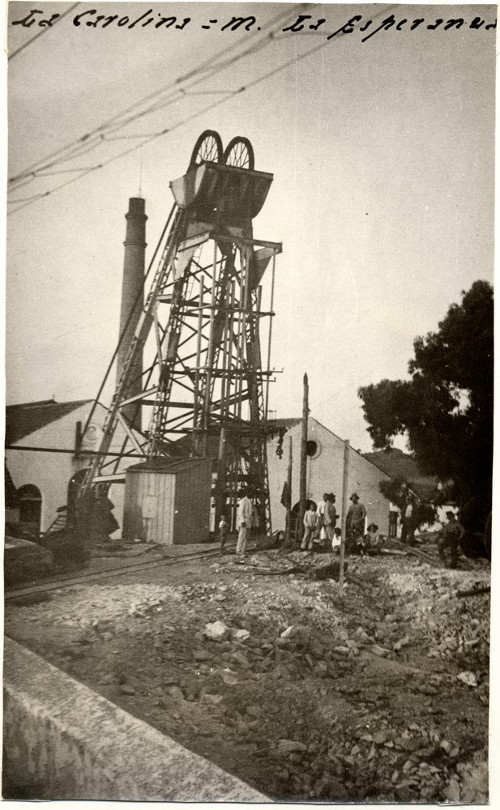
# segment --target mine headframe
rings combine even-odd
[[[117,472],[126,468],[127,458],[197,456],[216,458],[214,491],[216,518],[223,512],[234,524],[238,495],[246,487],[255,500],[261,530],[270,531],[270,518],[266,446],[271,427],[268,418],[269,381],[274,373],[270,365],[275,267],[275,256],[281,252],[281,244],[254,239],[252,220],[261,211],[273,179],[272,174],[254,170],[253,148],[247,138],[235,137],[223,151],[220,135],[213,131],[204,131],[195,145],[188,170],[182,177],[170,183],[175,202],[167,224],[161,254],[105,420],[101,446],[90,467],[83,490],[87,495],[95,484],[117,479]],[[133,430],[129,417],[131,404],[138,408],[153,406],[148,429],[142,433]],[[142,372],[141,393],[130,397],[136,360],[138,352],[143,352],[147,368]],[[123,427],[126,437],[118,451],[114,439],[117,424]],[[267,283],[262,280],[269,265],[272,271]]]

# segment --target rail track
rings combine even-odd
[[[4,595],[5,601],[11,600],[19,597],[40,594],[77,585],[135,573],[154,568],[164,568],[180,563],[203,559],[209,559],[220,556],[220,548],[212,548],[204,551],[198,551],[194,553],[183,554],[172,557],[157,558],[137,563],[132,563],[125,565],[121,565],[101,571],[96,571],[78,574],[79,575],[69,574],[45,579],[35,584],[26,584],[5,589]]]
[[[5,602],[20,597],[41,594],[75,585],[84,584],[136,573],[155,568],[167,568],[173,565],[191,561],[216,558],[220,556],[220,548],[213,547],[209,549],[168,557],[156,558],[136,563],[121,564],[106,570],[75,574],[73,573],[63,574],[35,583],[13,586],[5,589],[4,594]],[[396,540],[391,540],[386,547],[388,551],[392,550],[404,552],[409,555],[416,557],[438,569],[446,567],[440,559],[432,556],[421,549],[404,544]],[[259,551],[258,546],[248,550],[252,551]],[[361,586],[361,582],[354,582],[357,584]],[[233,549],[229,545],[228,550]]]

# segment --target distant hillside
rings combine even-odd
[[[414,488],[417,494],[422,498],[427,498],[435,489],[437,485],[437,479],[422,474],[415,461],[411,456],[396,448],[392,448],[386,451],[384,450],[367,453],[363,453],[362,456],[392,478],[403,478],[415,485]]]

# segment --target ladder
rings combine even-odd
[[[122,404],[131,381],[137,354],[142,348],[147,339],[154,320],[154,310],[158,296],[163,292],[175,256],[178,243],[184,229],[185,221],[185,214],[175,203],[168,218],[172,222],[161,257],[156,269],[143,310],[140,317],[126,356],[121,375],[117,382],[114,394],[104,420],[103,433],[97,454],[93,457],[79,494],[80,498],[89,495],[95,479],[100,473],[110,448]]]

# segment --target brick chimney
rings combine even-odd
[[[143,306],[144,299],[143,290],[145,266],[146,228],[145,200],[140,197],[129,198],[129,208],[125,217],[127,222],[126,230],[121,302],[120,323],[120,337],[123,335],[117,357],[117,381],[121,376],[129,347],[134,335]],[[130,377],[130,383],[125,393],[125,398],[134,396],[140,393],[142,389],[142,353],[138,353]],[[134,428],[141,431],[141,407],[134,403],[122,409],[122,414]]]

